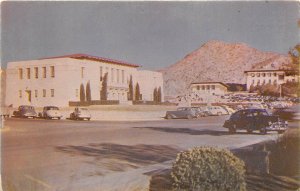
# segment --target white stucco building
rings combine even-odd
[[[107,100],[118,100],[125,103],[128,99],[128,95],[130,76],[132,76],[133,86],[134,90],[137,82],[139,84],[142,99],[146,101],[152,101],[154,87],[163,87],[163,78],[161,73],[150,71],[140,71],[136,69],[140,66],[119,61],[83,54],[73,54],[73,55],[26,61],[11,62],[7,64],[6,91],[6,105],[12,104],[15,106],[27,104],[39,107],[47,105],[64,106],[68,106],[70,101],[80,101],[80,85],[86,90],[88,82],[90,85],[92,100],[100,100],[100,93],[105,73],[107,73]]]
[[[227,93],[228,86],[225,84],[221,82],[199,82],[197,83],[192,83],[190,86],[191,91],[200,94],[218,95],[225,95],[223,94]]]
[[[295,75],[290,75],[288,70],[274,69],[267,70],[265,69],[261,69],[256,70],[253,70],[245,71],[246,76],[247,90],[250,90],[251,85],[254,86],[268,84],[278,85],[283,84],[289,81],[296,82],[300,81],[299,80],[299,76]]]

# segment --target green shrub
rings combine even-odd
[[[173,164],[172,170],[171,174],[173,183],[173,188],[176,190],[194,191],[198,190],[203,191],[242,191],[246,190],[246,186],[244,174],[245,174],[245,168],[244,162],[235,156],[229,151],[224,149],[208,147],[195,147],[195,148],[185,151],[178,153],[176,160]]]

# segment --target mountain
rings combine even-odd
[[[188,90],[190,84],[196,82],[218,81],[226,83],[234,83],[245,84],[246,80],[244,73],[245,70],[256,69],[264,69],[279,68],[286,64],[290,63],[290,59],[288,56],[270,52],[262,52],[243,43],[228,43],[220,41],[209,41],[196,50],[187,55],[181,60],[174,64],[159,71],[163,73],[164,81],[164,92],[166,96],[170,96],[172,97],[185,94]]]

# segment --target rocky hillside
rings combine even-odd
[[[172,96],[181,95],[186,93],[190,84],[194,82],[217,81],[228,83],[246,83],[244,72],[245,70],[256,69],[264,69],[277,68],[290,62],[289,56],[268,52],[263,52],[242,43],[233,43],[231,44],[220,41],[209,41],[203,45],[198,49],[187,55],[183,59],[167,68],[160,70],[163,74],[164,78],[164,90],[166,96]]]

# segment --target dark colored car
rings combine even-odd
[[[273,115],[269,113],[266,109],[244,109],[236,112],[230,116],[229,120],[226,120],[223,126],[223,127],[228,128],[228,129],[230,133],[235,133],[238,129],[247,130],[248,133],[252,133],[253,131],[258,130],[263,134],[266,134],[268,130],[269,131],[276,131],[279,133],[283,133],[287,128],[287,122],[279,118],[279,116]]]
[[[182,118],[190,119],[198,117],[197,116],[197,110],[195,108],[189,107],[180,107],[175,111],[167,111],[166,114],[165,118],[167,119]]]
[[[37,114],[34,107],[32,106],[26,105],[22,105],[18,107],[18,110],[13,112],[13,116],[18,117],[33,118],[34,118],[38,115]]]

